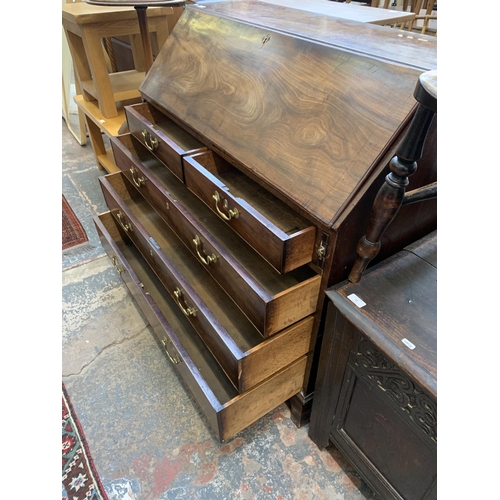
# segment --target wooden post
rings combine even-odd
[[[386,177],[384,183],[378,192],[373,203],[367,232],[359,241],[357,247],[357,257],[348,279],[353,283],[357,283],[371,260],[377,255],[380,249],[380,238],[398,212],[404,201],[406,187],[409,183],[408,179],[417,169],[417,161],[421,159],[424,143],[433,118],[437,110],[437,74],[435,70],[421,74],[413,95],[419,104],[408,130],[396,150],[396,154],[390,162],[391,171]]]
[[[145,68],[146,74],[151,67],[153,63],[153,57],[148,25],[147,14],[146,10],[148,6],[134,6],[137,13],[138,20],[145,60]]]

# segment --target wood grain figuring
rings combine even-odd
[[[253,348],[240,360],[241,382],[245,387],[251,387],[271,376],[279,369],[283,368],[297,359],[301,356],[308,353],[309,349],[314,319],[312,315],[303,320],[284,331],[273,336],[265,342],[258,345]]]
[[[315,251],[314,245],[316,240],[316,236],[317,232],[315,227],[309,227],[299,232],[293,234],[293,238],[289,238],[285,243],[283,260],[284,264],[283,269],[283,273],[286,273],[292,270],[309,263],[313,260]]]
[[[421,71],[437,68],[437,45],[436,38],[431,36],[416,36],[412,33],[403,33],[399,30],[392,30],[368,24],[360,25],[358,19],[341,19],[337,16],[330,17],[307,11],[307,3],[300,2],[302,11],[288,8],[291,2],[287,2],[287,6],[273,5],[269,2],[263,2],[256,0],[249,0],[244,2],[212,2],[204,4],[204,11],[212,14],[239,20],[286,33],[295,34],[305,38],[310,38],[326,44],[345,48],[349,52],[360,53],[415,68]],[[383,16],[382,9],[362,9],[372,11],[371,15]],[[346,4],[333,7],[336,3],[324,1],[333,8],[343,8]]]
[[[136,168],[135,179],[144,178],[148,180],[138,189],[192,253],[199,259],[193,240],[195,235],[199,235],[204,254],[217,256],[217,261],[204,267],[242,310],[262,335],[266,338],[301,319],[315,311],[321,278],[306,266],[283,275],[277,273],[199,200],[150,153],[136,140],[129,135],[111,139],[117,164],[129,181],[133,183],[133,177],[129,169]]]
[[[269,325],[269,331],[274,332],[279,331],[281,325],[287,324],[291,324],[299,311],[303,313],[306,311],[315,311],[317,306],[319,292],[320,288],[321,276],[317,275],[275,296],[273,301],[268,302],[267,314]]]
[[[283,402],[299,392],[302,386],[304,372],[307,360],[307,356],[304,356],[280,372],[276,374],[258,386],[233,399],[230,403],[226,404],[219,415],[219,422],[222,429],[221,436],[223,440],[227,439],[247,427]]]
[[[342,51],[306,40],[203,14],[187,8],[139,90],[149,98],[177,116],[232,156],[265,182],[279,187],[281,193],[327,224],[372,164],[414,104],[412,94],[418,71]]]
[[[136,139],[121,144],[131,151],[120,151],[123,173],[130,182],[141,179],[134,189],[143,199],[127,198],[125,205],[149,236],[162,225],[177,236],[167,237],[165,248],[175,247],[186,259],[169,258],[184,280],[183,294],[190,286],[204,306],[218,320],[244,356],[238,358],[238,374],[231,383],[219,364],[207,369],[193,349],[192,353],[204,374],[201,378],[190,372],[206,412],[216,417],[219,436],[225,425],[222,401],[233,401],[238,381],[268,369],[262,348],[268,341],[269,357],[281,350],[273,350],[284,328],[290,332],[313,313],[313,326],[301,389],[290,401],[294,423],[306,424],[314,393],[322,330],[322,306],[326,287],[347,277],[355,252],[356,242],[366,229],[366,214],[383,179],[397,142],[407,128],[415,110],[413,90],[419,74],[436,64],[436,42],[425,37],[412,37],[395,30],[340,20],[252,0],[208,3],[188,6],[139,90],[145,102],[133,108],[152,126],[151,133],[173,138],[169,126],[199,141],[212,153],[199,156],[201,166],[209,173],[197,179],[196,187],[205,187],[208,178],[220,187],[222,210],[240,207],[243,200],[262,216],[246,241],[205,202],[193,195],[157,157]],[[389,240],[376,259],[386,257],[418,238],[435,223],[435,204],[429,203],[404,205],[383,237]],[[272,240],[261,237],[273,225],[286,235],[273,252],[283,274],[279,275],[249,243],[259,242],[267,252]],[[417,188],[436,172],[436,147],[425,147],[422,165],[412,177],[412,187]],[[257,333],[254,345],[242,339],[234,316],[229,312],[232,307]],[[288,273],[284,262],[303,252],[311,262]],[[226,303],[204,287],[198,283],[215,282],[226,292]],[[297,214],[308,222],[305,228],[294,224],[283,230],[280,223]],[[282,202],[284,218],[267,203],[273,197]],[[217,373],[221,374],[230,390],[218,392]],[[158,273],[160,260],[154,251],[149,265]],[[186,319],[188,330],[203,344],[202,337]],[[194,155],[180,153],[187,168]],[[302,342],[300,334],[289,346],[293,351]],[[289,233],[304,235],[305,241],[290,240]],[[431,125],[427,141],[435,139],[435,125]],[[387,351],[395,352],[395,342],[386,342]],[[293,315],[305,313],[310,306],[315,308],[302,319]],[[206,343],[223,341],[220,335]],[[282,349],[282,356],[289,356],[287,346]],[[183,295],[188,306],[191,295]],[[165,300],[173,302],[164,289]],[[202,378],[208,382],[202,391]]]

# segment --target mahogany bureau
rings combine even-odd
[[[437,255],[437,233],[434,232],[369,270],[358,284],[344,282],[328,290],[329,305],[309,431],[309,435],[321,449],[331,442],[345,455],[363,477],[384,499],[427,500],[437,499],[437,309],[436,305]]]
[[[145,313],[166,350],[221,441],[229,438],[286,400],[298,426],[309,420],[322,331],[321,321],[326,288],[345,279],[356,254],[356,243],[366,230],[365,215],[388,170],[389,161],[414,112],[413,89],[420,73],[436,67],[436,40],[432,37],[411,38],[396,30],[332,18],[251,0],[201,3],[187,6],[139,89],[144,102],[125,107],[129,133],[111,139],[115,160],[120,171],[100,179],[109,211],[95,219],[107,251]],[[381,260],[436,228],[436,201],[405,206],[384,235]],[[412,189],[436,181],[436,123],[429,130],[425,155],[411,179]]]

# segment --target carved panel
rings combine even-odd
[[[437,406],[435,402],[399,368],[391,361],[386,358],[368,339],[361,338],[354,361],[361,376],[381,389],[390,399],[396,403],[406,416],[413,420],[431,439],[437,442]]]

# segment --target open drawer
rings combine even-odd
[[[238,391],[242,392],[263,381],[309,351],[313,322],[312,315],[265,340],[215,281],[206,272],[202,264],[194,257],[153,209],[137,192],[120,172],[99,179],[109,209],[148,263],[163,285],[208,347]]]
[[[302,386],[307,357],[303,356],[258,385],[240,395],[224,374],[220,367],[173,300],[164,291],[163,287],[133,244],[127,241],[126,234],[109,212],[93,218],[103,246],[163,345],[167,354],[195,398],[220,441],[227,440],[300,391]]]
[[[278,274],[273,268],[200,200],[192,193],[149,151],[131,133],[111,139],[116,165],[163,219],[210,274],[240,308],[265,339],[316,311],[321,278],[308,266],[303,266],[284,274]]]
[[[223,158],[212,151],[207,151],[183,157],[184,180],[188,188],[279,272],[285,273],[312,261],[316,232],[316,227],[285,204],[242,173]]]
[[[128,126],[131,133],[164,163],[167,167],[171,169],[179,179],[183,180],[183,174],[182,157],[187,154],[191,154],[197,151],[207,150],[206,148],[199,140],[192,136],[179,126],[173,121],[148,103],[142,103],[132,106],[126,106],[125,110]]]

